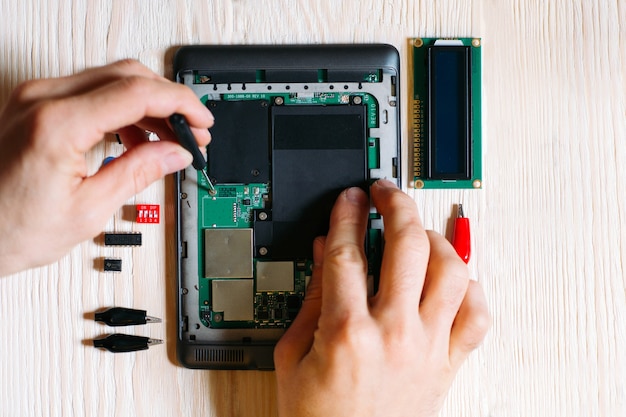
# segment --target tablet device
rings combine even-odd
[[[186,46],[179,49],[174,57],[174,73],[177,81],[190,87],[215,116],[215,125],[211,129],[212,141],[207,148],[208,173],[218,193],[212,195],[203,176],[191,166],[176,177],[176,211],[178,302],[178,331],[177,350],[180,361],[185,367],[215,369],[273,369],[273,351],[276,343],[298,314],[311,276],[313,239],[327,233],[330,211],[339,193],[347,187],[358,186],[366,190],[375,179],[386,178],[400,184],[400,117],[399,54],[393,46],[381,44],[363,45]],[[373,293],[376,289],[383,247],[382,218],[372,208],[364,247],[368,262],[368,288]]]

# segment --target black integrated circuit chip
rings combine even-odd
[[[122,259],[106,258],[104,260],[103,268],[105,272],[121,272],[122,270]]]
[[[290,309],[299,309],[301,305],[302,301],[300,297],[296,295],[290,295],[287,299],[287,308]]]
[[[137,232],[131,233],[104,233],[104,242],[106,246],[142,246],[142,237],[141,233]]]

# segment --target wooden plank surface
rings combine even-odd
[[[413,1],[251,0],[216,1],[118,0],[0,0],[0,103],[5,104],[12,88],[25,79],[63,75],[126,57],[137,58],[157,72],[169,74],[173,46],[191,43],[297,43],[386,42],[396,45],[403,58],[402,84],[406,86],[408,38],[416,36],[479,36],[483,38],[484,189],[479,191],[412,191],[427,226],[446,234],[453,203],[463,202],[473,226],[472,275],[483,283],[495,323],[484,344],[461,370],[442,411],[442,416],[626,416],[626,113],[626,2],[620,0]],[[161,203],[165,221],[158,225],[138,225],[128,220],[128,208],[122,208],[107,224],[106,230],[136,230],[145,234],[142,248],[105,248],[98,239],[81,244],[62,260],[49,266],[0,279],[0,416],[163,416],[186,415],[221,416],[275,416],[275,376],[270,372],[189,371],[175,364],[174,255],[171,178],[151,187],[126,203]],[[111,305],[136,306],[165,321],[127,331],[167,340],[165,344],[137,354],[115,355],[86,346],[85,342],[108,331],[88,318],[94,310]],[[109,138],[86,156],[94,173],[106,155],[118,155],[122,148]],[[123,258],[125,272],[112,276],[97,271],[97,261],[110,254]],[[407,91],[403,89],[403,137],[408,138]],[[42,205],[41,215],[55,216]]]

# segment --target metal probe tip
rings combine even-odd
[[[460,202],[458,205],[457,217],[461,218],[465,216],[464,215],[462,205]]]
[[[160,323],[163,321],[159,318],[150,316],[146,316],[145,319],[146,323]]]
[[[148,339],[146,343],[147,343],[148,346],[151,346],[161,344],[163,343],[163,340],[157,339]]]
[[[215,188],[208,175],[204,169],[200,170],[204,176],[207,182],[208,190],[209,188],[209,193],[211,196],[215,196],[217,193],[216,189]]]

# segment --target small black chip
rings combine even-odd
[[[204,321],[209,322],[211,321],[211,312],[209,311],[204,311],[201,313],[201,317]]]
[[[105,233],[104,236],[105,246],[142,246],[142,237],[141,233]]]
[[[104,271],[107,272],[121,272],[122,270],[122,261],[121,259],[117,259],[105,258],[104,261]]]
[[[251,205],[251,200],[248,198],[242,200],[243,204],[244,205],[248,206]]]
[[[276,301],[280,303],[284,302],[285,298],[286,297],[282,294],[278,294],[276,297]]]
[[[274,312],[274,319],[278,320],[283,318],[283,311],[280,309],[275,309]]]
[[[299,309],[301,306],[301,300],[299,296],[292,295],[287,297],[287,308],[290,309]]]
[[[257,313],[257,318],[260,320],[265,320],[269,319],[269,313],[268,311],[258,310]]]

